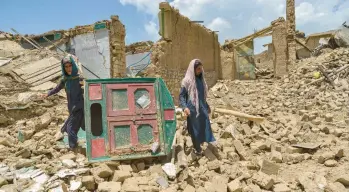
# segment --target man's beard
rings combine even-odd
[[[199,78],[202,78],[202,73],[201,73],[197,75],[194,75]]]

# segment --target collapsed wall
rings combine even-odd
[[[216,83],[217,79],[221,77],[220,72],[220,46],[218,40],[218,35],[199,24],[194,23],[179,13],[179,11],[171,7],[168,3],[164,2],[160,4],[159,21],[161,40],[154,44],[152,49],[151,64],[145,72],[145,76],[159,76],[163,78],[174,97],[177,98],[179,93],[181,81],[184,76],[190,61],[197,58],[201,60],[203,63],[205,71],[205,76],[208,86],[212,86]]]
[[[96,22],[90,25],[79,26],[66,30],[55,30],[39,35],[25,35],[29,38],[32,39],[42,47],[46,47],[60,52],[63,50],[68,53],[76,55],[84,66],[83,71],[87,78],[103,78],[124,77],[126,73],[125,35],[125,27],[118,18],[118,16],[112,15],[110,20],[105,20]],[[17,37],[21,39],[21,44],[23,48],[32,49],[35,47],[23,39],[17,36]],[[52,45],[53,42],[56,46]]]

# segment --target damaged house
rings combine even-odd
[[[13,70],[16,74],[26,82],[34,86],[36,86],[52,80],[60,76],[61,70],[59,63],[62,55],[69,53],[75,54],[79,58],[79,62],[83,64],[83,73],[86,78],[91,79],[95,79],[117,77],[121,77],[125,75],[125,26],[119,21],[118,16],[111,16],[111,20],[100,21],[90,25],[80,26],[67,30],[52,31],[39,35],[27,35],[19,40],[23,48],[28,49],[48,49],[57,51],[61,55],[58,56],[47,58],[34,62],[23,65]],[[29,38],[32,42],[27,42]],[[41,74],[36,74],[39,70]]]

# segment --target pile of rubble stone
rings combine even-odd
[[[131,44],[126,46],[126,53],[130,53],[134,54],[146,52],[149,52],[151,48],[154,43],[155,42],[149,41],[145,41],[143,42],[139,42],[133,43]]]
[[[39,92],[31,90],[26,84],[17,83],[11,76],[4,73],[0,74],[0,191],[95,191],[112,192],[116,191],[133,192],[179,191],[190,192],[247,192],[270,191],[281,192],[296,191],[348,191],[349,184],[348,163],[349,126],[348,109],[348,69],[334,75],[335,71],[349,65],[349,49],[338,49],[315,58],[305,59],[290,66],[290,74],[280,79],[258,79],[254,81],[220,81],[210,90],[208,102],[212,108],[218,107],[265,117],[264,121],[259,124],[235,117],[216,113],[211,114],[212,128],[219,146],[205,145],[202,157],[192,153],[192,142],[186,130],[184,119],[178,114],[178,131],[176,153],[176,178],[168,177],[162,166],[169,158],[154,159],[150,158],[130,161],[89,163],[84,155],[71,153],[58,142],[63,136],[58,133],[67,115],[65,99],[57,95],[44,100],[39,99]],[[23,53],[7,67],[44,57],[46,53],[33,50]],[[330,77],[329,81],[322,74],[318,75],[320,63],[325,71]]]

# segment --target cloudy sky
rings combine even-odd
[[[205,26],[213,30],[219,31],[219,37],[221,44],[226,39],[239,38],[247,35],[253,33],[254,29],[261,29],[270,25],[270,22],[281,16],[286,17],[286,0],[175,0],[169,1],[171,5],[179,9],[182,14],[193,20],[203,20]],[[349,0],[296,0],[296,21],[297,29],[309,34],[311,33],[325,31],[338,28],[345,20],[349,20]],[[137,7],[138,12],[143,12],[152,16],[143,26],[148,34],[150,39],[154,40],[158,38],[158,21],[156,15],[158,12],[158,4],[162,0],[120,0],[121,4],[127,6],[129,5]],[[260,52],[263,44],[271,41],[270,37],[256,39],[255,44],[256,52]]]
[[[40,34],[51,30],[68,29],[78,25],[84,25],[91,24],[100,20],[110,19],[110,15],[118,15],[125,26],[127,31],[126,42],[128,44],[139,41],[149,40],[158,41],[158,21],[157,16],[160,0],[73,0],[48,1],[44,0],[27,1],[19,0],[1,0],[0,23],[0,31],[4,31],[11,32],[10,28],[14,28],[22,34]],[[170,4],[179,9],[181,13],[193,20],[203,20],[206,27],[219,32],[219,38],[222,45],[225,39],[233,39],[240,38],[253,33],[254,29],[261,29],[270,25],[271,22],[281,16],[285,17],[285,6],[286,0],[170,0]],[[349,0],[296,0],[296,21],[297,29],[302,31],[307,34],[335,29],[339,27],[345,20],[349,20]],[[271,38],[268,37],[255,40],[255,53],[262,51],[262,45],[271,42]]]

